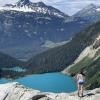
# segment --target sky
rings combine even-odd
[[[83,8],[89,5],[89,4],[93,4],[92,3],[96,5],[100,5],[100,0],[29,0],[33,2],[37,2],[41,1],[48,5],[52,6],[56,8],[69,15],[72,15]],[[18,1],[19,0],[0,0],[0,6],[1,6],[8,3],[14,3]]]

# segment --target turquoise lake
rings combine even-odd
[[[56,93],[67,92],[67,93],[76,91],[77,87],[76,89],[76,84],[74,79],[69,76],[67,76],[61,73],[48,73],[44,74],[39,74],[29,75],[22,78],[17,79],[13,81],[5,79],[0,79],[0,84],[6,83],[9,82],[18,82],[26,86],[27,87],[33,88],[34,89],[39,90],[43,92],[52,92]]]

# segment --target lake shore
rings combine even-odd
[[[21,84],[26,86],[27,87],[34,88],[32,89],[37,89],[44,92],[53,92],[58,93],[65,92],[67,93],[76,91],[77,87],[76,86],[75,80],[71,77],[67,75],[65,75],[61,73],[46,73],[42,74],[35,74],[29,75],[22,77],[19,78],[14,80],[9,80],[4,78],[0,79],[0,83],[2,84],[10,82],[19,82]]]
[[[99,100],[100,98],[100,88],[92,90],[86,91],[84,92],[84,96],[83,98],[79,98],[77,95],[77,92],[71,93],[59,93],[45,92],[41,92],[37,90],[32,90],[34,89],[27,88],[24,86],[18,83],[8,83],[6,84],[0,84],[0,100],[81,100],[79,99],[86,100]]]

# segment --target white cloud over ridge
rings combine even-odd
[[[50,5],[62,11],[62,12],[66,12],[64,13],[71,15],[75,13],[83,8],[88,5],[92,3],[98,5],[100,5],[100,0],[29,0],[33,2],[37,2],[41,1],[48,5]],[[19,0],[0,0],[0,5],[3,5],[7,3],[14,3],[18,1]]]

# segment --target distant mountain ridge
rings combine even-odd
[[[74,15],[72,16],[75,17],[79,17],[85,19],[89,19],[87,20],[94,21],[95,22],[100,21],[100,6],[97,6],[93,4],[91,4],[87,6],[78,12]]]
[[[43,45],[45,45],[47,41],[51,41],[51,43],[58,43],[69,40],[69,39],[73,37],[74,33],[75,34],[86,27],[91,24],[91,22],[87,20],[85,20],[81,18],[76,19],[76,17],[73,21],[69,22],[66,22],[66,19],[69,19],[69,16],[63,13],[57,9],[50,6],[45,5],[43,2],[33,3],[28,0],[21,0],[14,4],[8,4],[1,8],[0,11],[0,51],[1,51],[19,59],[25,60],[29,59],[32,55],[35,55],[49,49],[48,47],[43,47]]]
[[[38,72],[38,71],[40,72],[44,71],[42,72],[45,72],[60,71],[64,69],[67,66],[73,63],[74,61],[85,48],[93,43],[98,35],[100,34],[100,22],[97,23],[93,25],[92,25],[86,29],[82,31],[75,35],[75,37],[73,37],[71,41],[64,45],[59,47],[54,48],[43,53],[39,54],[34,57],[32,57],[28,62],[27,60],[26,66],[30,66],[28,68],[32,70],[32,68]]]
[[[22,62],[8,55],[1,52],[0,53],[0,69],[3,68],[9,68],[18,66],[22,64]]]
[[[19,11],[28,12],[32,12],[41,13],[48,14],[59,17],[68,17],[68,16],[57,9],[50,6],[45,5],[43,2],[41,2],[33,3],[28,0],[19,0],[17,3],[13,4],[7,4],[1,9],[12,10]]]
[[[62,71],[64,69],[63,73],[68,74],[74,76],[80,71],[83,70],[86,76],[86,79],[85,86],[87,89],[91,89],[100,87],[100,22],[97,23],[80,32],[73,37],[71,41],[64,45],[59,47],[54,48],[43,53],[39,54],[34,57],[33,57],[28,61],[26,63],[26,68],[34,73],[40,73]]]
[[[79,56],[74,62],[74,63],[67,67],[63,72],[63,73],[72,75],[76,75],[79,71],[83,70],[84,74],[85,72],[86,78],[86,88],[91,89],[98,87],[100,87],[100,79],[99,74],[100,76],[99,70],[100,72],[100,66],[99,68],[100,64],[100,33],[95,40],[94,43],[93,43],[89,46],[88,46],[83,50]]]

